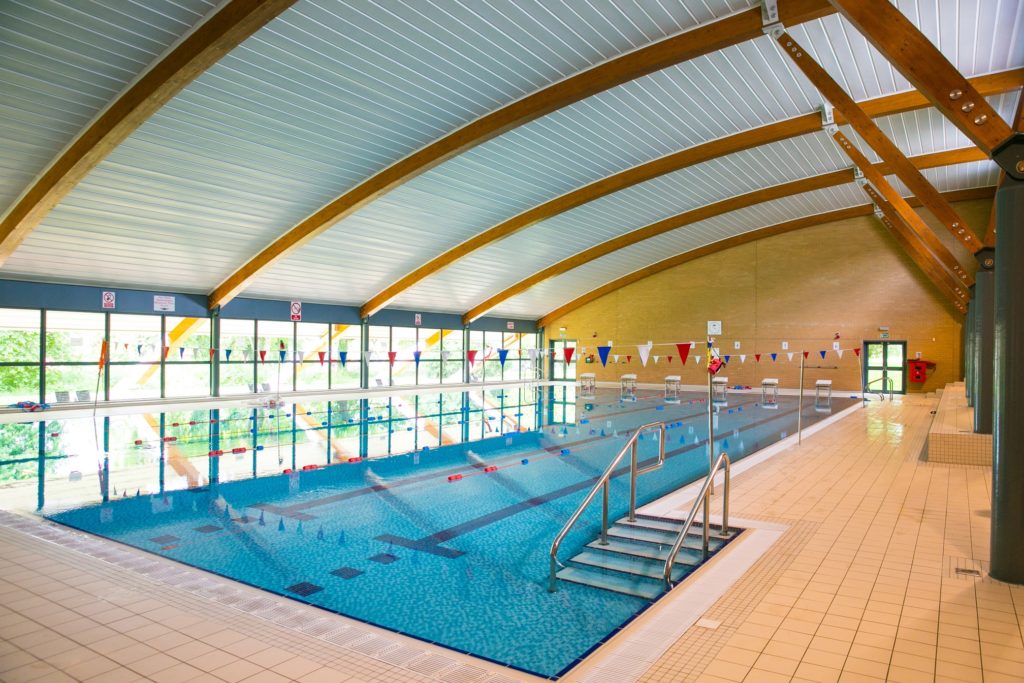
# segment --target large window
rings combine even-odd
[[[6,405],[22,401],[40,402],[41,313],[37,310],[0,309],[0,405]]]

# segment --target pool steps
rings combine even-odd
[[[678,533],[682,527],[683,521],[643,515],[638,515],[634,523],[622,518],[608,529],[608,545],[601,545],[599,539],[592,541],[556,574],[562,580],[626,594],[652,601],[664,592],[662,577],[665,560]],[[672,575],[673,582],[678,581],[697,568],[702,562],[701,526],[695,524],[686,538],[682,549],[675,559]],[[715,530],[708,542],[711,556],[726,543]],[[730,528],[730,536],[736,533]]]

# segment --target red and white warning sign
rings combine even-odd
[[[290,317],[291,321],[301,321],[302,317],[302,303],[299,301],[292,301],[290,305]]]
[[[116,305],[116,293],[112,291],[102,291],[101,304],[103,309],[114,309]]]

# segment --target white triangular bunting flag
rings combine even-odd
[[[646,367],[652,346],[648,344],[642,345],[637,345],[639,355],[642,363],[642,366]]]
[[[364,353],[364,359],[368,362],[372,361],[374,356],[373,352],[369,350],[365,350]]]
[[[532,362],[536,363],[538,356],[538,349],[534,348],[530,348],[528,352],[529,353],[529,357]]]
[[[795,354],[793,352],[788,352],[790,353],[787,353],[788,359],[791,363]]]
[[[745,354],[741,354],[740,356],[741,364],[744,363],[745,363],[746,356]]]
[[[243,353],[243,359],[244,361],[248,361],[250,360],[252,355],[250,350],[244,350]]]
[[[844,350],[842,349],[837,349],[836,352],[839,358],[841,359],[843,356]]]
[[[654,355],[653,358],[655,364],[657,364],[659,359],[659,357],[658,355]]]
[[[693,356],[694,360],[697,365],[699,365],[701,361],[701,356],[702,355],[698,354]]]
[[[616,363],[620,362],[619,361],[619,355],[617,354],[613,354],[613,361]]]
[[[444,351],[441,351],[441,357],[442,361],[446,361],[449,359],[450,355],[450,351],[446,350],[442,350]]]

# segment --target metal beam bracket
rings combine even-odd
[[[857,181],[865,178],[863,171],[859,167],[855,166],[853,168],[854,173],[854,177]]]
[[[828,103],[826,102],[819,105],[819,109],[821,116],[823,128],[828,129],[835,126],[833,111],[833,107]]]
[[[776,39],[785,32],[785,28],[781,22],[778,7],[778,0],[762,0],[761,6],[762,22],[762,29],[764,33]]]
[[[873,212],[876,218],[883,220],[885,219],[884,215],[882,211],[877,204],[873,204]]]

